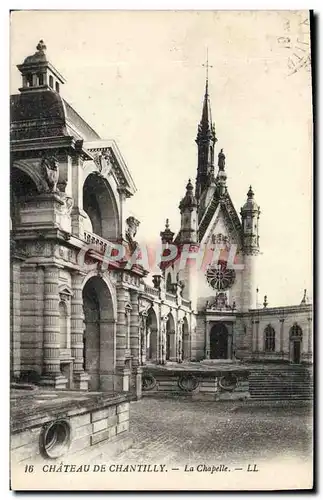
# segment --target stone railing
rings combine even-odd
[[[159,290],[154,288],[150,286],[145,284],[144,287],[145,292],[150,295],[152,295],[158,297],[159,297]]]
[[[108,243],[105,239],[95,234],[85,231],[84,232],[84,241],[89,244],[96,246],[98,250],[100,253],[104,253],[107,247]]]
[[[171,302],[175,302],[176,304],[177,300],[176,296],[170,293],[167,293],[166,291],[166,300],[170,301]]]

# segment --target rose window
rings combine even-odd
[[[207,281],[212,288],[219,291],[223,291],[229,289],[233,284],[235,280],[235,273],[234,269],[228,268],[225,261],[219,261],[218,264],[211,264],[207,270],[206,275]]]

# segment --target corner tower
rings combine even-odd
[[[254,200],[254,193],[251,186],[250,187],[247,196],[247,200],[241,209],[242,229],[242,245],[244,258],[243,281],[243,298],[242,302],[244,311],[256,308],[256,285],[255,281],[256,277],[256,269],[257,257],[260,253],[259,242],[259,226],[260,208]]]

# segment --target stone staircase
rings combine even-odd
[[[250,370],[249,381],[249,389],[252,400],[272,401],[283,400],[306,400],[308,401],[313,399],[313,383],[312,368],[308,368],[303,366],[294,365],[290,365],[285,367],[255,367]]]

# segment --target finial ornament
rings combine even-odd
[[[304,291],[303,297],[301,303],[302,304],[306,304],[307,302],[307,291],[305,288]]]
[[[248,198],[252,198],[254,197],[254,193],[252,189],[252,187],[250,184],[249,190],[247,194]]]
[[[268,305],[267,296],[268,295],[265,295],[264,298],[264,302],[263,305],[265,309]]]
[[[193,190],[193,186],[191,182],[191,178],[190,180],[189,178],[188,183],[186,187],[187,190]]]
[[[205,95],[208,95],[208,76],[209,76],[208,72],[209,68],[213,68],[213,66],[211,65],[209,65],[208,58],[208,46],[207,48],[207,52],[206,61],[205,65],[203,62],[202,66],[206,68],[206,82]]]
[[[43,40],[40,40],[36,47],[37,51],[42,52],[46,51],[47,48]]]
[[[221,149],[218,155],[218,165],[219,169],[223,171],[225,168],[225,157],[226,159],[224,152],[223,154],[223,149]]]
[[[165,229],[169,229],[169,220],[167,217],[165,225]]]

